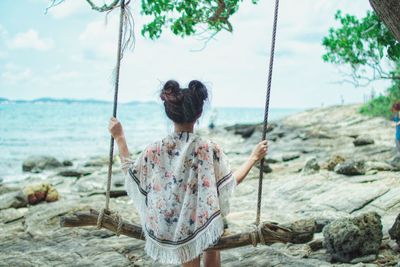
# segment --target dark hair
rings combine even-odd
[[[174,80],[168,80],[164,85],[162,91],[161,89],[160,97],[164,104],[166,114],[170,119],[176,123],[192,123],[196,121],[201,115],[203,110],[203,106],[208,97],[207,87],[200,81],[194,80],[189,83],[188,88],[181,88],[178,82]]]
[[[396,102],[398,103],[394,103],[392,106],[392,110],[395,111],[400,111],[400,102]]]

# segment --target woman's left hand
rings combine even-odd
[[[124,133],[123,128],[120,122],[114,117],[112,117],[109,122],[109,128],[108,126],[109,131],[113,137],[116,140],[124,137]]]

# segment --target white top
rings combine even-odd
[[[153,259],[166,264],[180,264],[194,259],[210,246],[216,243],[223,233],[223,218],[229,211],[229,203],[228,199],[236,186],[236,180],[233,176],[226,156],[218,145],[212,141],[193,133],[185,132],[175,132],[161,140],[149,145],[139,156],[135,162],[130,161],[122,167],[125,174],[125,188],[129,196],[138,210],[146,240],[145,251]]]

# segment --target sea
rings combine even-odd
[[[112,103],[97,101],[2,101],[0,105],[0,179],[4,181],[11,181],[17,179],[23,179],[27,174],[22,173],[22,162],[31,155],[44,155],[53,156],[60,160],[83,160],[93,156],[108,155],[110,136],[108,130],[108,123],[112,113]],[[164,136],[173,130],[173,125],[166,116],[161,103],[151,102],[142,103],[138,102],[119,104],[118,109],[118,118],[123,125],[128,145],[133,150],[140,150],[147,144]],[[212,107],[207,106],[196,127],[205,128],[212,122],[218,127],[242,123],[258,123],[263,121],[263,108]],[[278,120],[286,116],[301,111],[298,109],[272,108],[269,113],[270,120]]]

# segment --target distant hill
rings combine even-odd
[[[77,99],[61,98],[63,99],[51,98],[47,97],[34,99],[32,100],[12,100],[5,98],[1,98],[0,96],[0,103],[8,102],[15,103],[68,103],[77,103],[98,104],[112,104],[112,102],[110,101],[101,100],[93,99]],[[122,103],[120,104],[156,104],[156,102],[152,101],[146,101],[142,102],[138,101],[130,101],[132,102]]]

